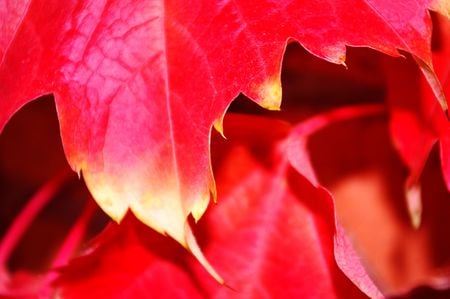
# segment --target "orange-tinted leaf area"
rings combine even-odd
[[[449,298],[450,286],[450,137],[446,97],[450,97],[450,33],[449,8],[447,0],[391,1],[374,0],[240,1],[86,1],[0,0],[0,277],[0,298],[442,298]]]

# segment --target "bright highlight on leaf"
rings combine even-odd
[[[277,79],[270,79],[257,88],[257,92],[259,93],[262,100],[263,101],[259,104],[263,107],[269,110],[278,110],[280,109],[282,94],[281,86],[281,82]]]

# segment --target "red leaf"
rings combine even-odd
[[[336,202],[337,218],[344,228],[358,254],[352,259],[353,253],[344,247],[339,248],[339,225],[337,235],[336,259],[341,269],[364,291],[367,286],[359,274],[366,272],[358,265],[360,260],[385,295],[402,294],[416,287],[425,285],[441,289],[449,287],[448,256],[448,242],[441,237],[447,234],[449,209],[448,194],[437,167],[423,175],[420,186],[424,191],[424,209],[423,222],[420,229],[413,228],[409,223],[403,190],[406,174],[406,170],[390,144],[386,121],[386,117],[371,117],[365,119],[353,120],[334,124],[317,132],[308,138],[307,148],[311,158],[311,164],[318,182],[331,191]],[[353,116],[357,116],[357,109],[342,108],[314,117],[313,119],[331,120],[330,115],[344,115],[343,111],[354,111]],[[432,165],[437,165],[437,159],[433,158]],[[308,121],[303,124],[310,124],[315,122]],[[344,246],[349,241],[344,239]],[[351,113],[346,113],[349,118]]]
[[[112,1],[102,4],[86,3],[82,6],[70,3],[32,1],[3,59],[1,76],[3,84],[2,125],[26,101],[45,92],[55,92],[66,149],[73,168],[84,171],[100,203],[106,201],[95,189],[114,189],[110,179],[125,187],[113,191],[112,198],[124,193],[132,181],[149,181],[160,188],[150,188],[153,198],[158,198],[157,190],[168,192],[163,186],[180,188],[184,196],[204,194],[208,181],[204,174],[208,167],[207,159],[197,153],[207,151],[207,137],[211,123],[218,118],[233,97],[240,91],[271,107],[277,107],[279,100],[279,85],[278,74],[283,45],[288,36],[298,36],[303,45],[317,55],[334,62],[342,62],[346,44],[355,45],[368,45],[395,55],[395,47],[409,50],[422,59],[428,60],[429,20],[426,16],[426,2],[414,7],[396,3],[402,10],[402,20],[392,13],[397,9],[380,3],[371,4],[356,0],[353,6],[330,3],[334,8],[335,15],[318,14],[317,20],[310,20],[305,11],[314,11],[312,3],[295,4],[275,10],[267,3],[256,6],[243,3],[225,5],[221,7],[210,4],[184,6],[180,3],[136,3],[131,7],[120,1]],[[112,210],[104,202],[103,207],[119,220],[124,214],[128,206],[139,205],[131,199]],[[197,166],[204,171],[181,167],[185,154],[189,158],[202,157]],[[361,25],[348,10],[349,6],[369,26],[355,35],[355,29]],[[341,16],[338,27],[322,28],[337,15]],[[199,208],[187,208],[198,218],[204,209],[206,201]],[[159,179],[150,174],[161,169],[156,160],[165,161],[165,172],[158,171]],[[186,191],[184,181],[197,182]],[[131,194],[141,195],[146,192],[133,188]],[[196,82],[202,82],[202,88],[191,91]],[[147,161],[146,170],[141,170],[137,164]],[[410,21],[412,16],[416,16],[415,31]],[[24,42],[33,46],[18,51]],[[158,150],[147,151],[147,146],[157,146]],[[171,230],[156,223],[155,228]],[[161,117],[155,117],[160,110],[164,112]],[[212,46],[211,42],[229,47]],[[180,73],[190,81],[182,80]],[[196,63],[198,68],[188,67]],[[169,134],[160,135],[167,129]],[[277,21],[282,17],[286,22]]]
[[[366,298],[337,267],[333,255],[334,218],[331,198],[326,191],[313,187],[309,182],[292,171],[287,162],[277,151],[277,146],[287,133],[284,123],[250,117],[229,115],[225,122],[228,138],[226,150],[219,158],[218,191],[223,200],[202,221],[199,231],[206,256],[214,262],[214,266],[222,273],[233,290],[218,284],[209,277],[201,267],[191,259],[187,260],[184,252],[173,248],[174,243],[150,232],[141,225],[126,220],[124,225],[110,227],[99,241],[100,245],[89,255],[80,259],[68,267],[59,282],[62,294],[66,298],[78,298],[84,296],[116,298],[142,297],[149,294],[154,298],[166,298],[182,292],[186,298]],[[258,131],[266,131],[270,128],[276,133],[269,136],[257,135]]]
[[[207,284],[207,298],[259,298],[263,297],[274,298],[316,298],[320,297],[333,298],[366,298],[340,271],[335,264],[333,253],[333,231],[334,227],[331,202],[326,192],[321,192],[313,187],[305,180],[297,177],[293,179],[287,178],[289,170],[286,164],[280,164],[278,168],[268,171],[252,164],[247,153],[238,151],[233,153],[233,157],[227,165],[246,165],[248,173],[240,173],[240,184],[230,181],[235,187],[206,219],[210,234],[214,241],[205,246],[205,252],[209,259],[216,261],[215,266],[235,290],[226,289],[214,283]],[[224,172],[233,173],[229,169]]]
[[[104,1],[49,1],[36,0],[18,5],[4,2],[1,18],[2,22],[0,80],[0,129],[13,113],[30,100],[46,93],[54,93],[65,151],[71,167],[83,175],[92,194],[104,211],[117,221],[121,220],[129,208],[142,221],[160,232],[165,232],[203,259],[184,220],[190,213],[198,220],[207,207],[211,193],[216,194],[208,155],[211,126],[216,122],[218,129],[226,108],[240,91],[265,107],[278,110],[281,96],[279,73],[281,60],[286,41],[293,37],[312,53],[331,62],[344,64],[346,46],[368,46],[392,55],[398,55],[397,48],[410,52],[426,67],[430,66],[430,19],[427,11],[428,1],[324,1],[278,2],[276,6],[271,1],[254,3],[246,1],[218,3],[207,1],[187,4],[183,1],[133,1],[114,0]]]
[[[410,175],[406,185],[411,216],[416,225],[420,224],[421,204],[421,194],[418,184],[424,166],[431,150],[435,143],[439,141],[442,169],[448,190],[450,190],[450,178],[449,147],[450,125],[446,116],[441,110],[434,99],[433,93],[418,73],[411,61],[385,60],[385,67],[387,79],[388,94],[387,98],[391,111],[390,128],[393,140],[403,160],[410,170]],[[450,91],[450,28],[448,20],[441,18],[437,24],[440,29],[436,39],[439,41],[439,49],[433,56],[433,63],[447,95]]]
[[[64,271],[62,277],[56,284],[62,287],[61,294],[65,298],[145,298],[152,294],[152,298],[200,298],[200,294],[191,280],[189,273],[185,272],[182,266],[185,252],[171,240],[156,233],[136,220],[133,216],[129,215],[120,225],[114,223],[109,226],[97,237],[92,251],[87,255],[74,260]]]
[[[336,122],[361,117],[375,115],[384,111],[383,107],[376,105],[359,106],[354,106],[341,108],[315,116],[295,126],[287,139],[285,144],[287,157],[291,165],[300,173],[324,193],[328,195],[324,197],[330,202],[335,201],[327,192],[327,190],[320,186],[316,173],[315,167],[313,166],[308,148],[309,139],[314,133]],[[335,221],[336,231],[334,249],[338,265],[351,280],[363,291],[372,298],[379,298],[383,297],[366,271],[360,260],[360,257],[353,247],[351,240],[347,236],[344,229],[338,221]],[[334,219],[332,215],[328,218]]]

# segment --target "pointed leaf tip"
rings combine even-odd
[[[210,275],[219,283],[223,285],[225,285],[225,281],[224,280],[217,272],[209,262],[204,255],[200,248],[194,235],[193,234],[192,230],[188,223],[186,223],[185,228],[186,243],[187,245],[186,247]]]
[[[125,201],[120,201],[116,200],[117,196],[116,192],[112,189],[110,184],[98,182],[93,184],[91,180],[84,173],[85,182],[92,195],[94,199],[103,211],[116,222],[120,223],[125,216],[128,209],[128,203]]]
[[[213,182],[212,185],[206,194],[200,198],[198,199],[200,200],[195,201],[193,205],[190,209],[192,215],[195,221],[195,222],[199,221],[205,212],[208,206],[210,199],[211,196],[213,196],[215,202],[216,198],[215,192],[215,185]]]
[[[226,136],[224,134],[223,124],[225,113],[223,113],[220,117],[215,120],[213,124],[214,129],[225,139],[226,139]]]
[[[416,184],[414,185],[406,188],[405,193],[407,206],[411,224],[414,229],[419,229],[421,224],[422,216],[422,197],[420,185]]]
[[[258,88],[258,93],[261,99],[260,105],[264,108],[274,111],[279,111],[280,109],[282,97],[282,90],[281,83],[278,77],[274,78],[270,78]]]

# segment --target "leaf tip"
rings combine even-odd
[[[94,199],[103,211],[116,222],[120,223],[125,216],[128,210],[128,206],[127,202],[114,200],[117,195],[115,190],[114,190],[107,184],[102,183],[92,184],[90,180],[85,177],[88,188],[91,192]]]
[[[191,214],[196,222],[198,222],[205,212],[209,204],[210,199],[212,198],[215,204],[217,201],[217,191],[215,181],[211,173],[211,177],[209,181],[209,186],[208,190],[204,195],[200,196],[198,201],[195,201],[191,208],[189,209]]]
[[[199,200],[195,202],[191,209],[191,213],[196,223],[197,222],[198,222],[203,215],[206,210],[209,203],[210,197],[210,192],[213,194],[213,193],[212,189],[206,196],[202,196]]]
[[[259,86],[258,93],[261,99],[260,105],[264,108],[269,110],[276,111],[280,110],[282,95],[282,89],[280,80],[277,78],[269,78],[266,82]]]
[[[213,124],[215,130],[225,139],[226,139],[226,136],[224,134],[223,124],[225,113],[223,113],[220,117],[215,120]]]
[[[188,223],[186,223],[185,227],[186,247],[197,260],[204,268],[218,283],[222,285],[226,285],[225,281],[224,280],[213,267],[206,258],[200,248],[194,235],[193,234],[192,230]]]
[[[213,202],[216,203],[217,201],[217,190],[214,178],[212,178],[210,182],[210,186],[209,188],[212,199],[213,197]]]
[[[415,184],[415,185],[406,188],[406,192],[405,192],[407,204],[408,212],[410,217],[410,221],[413,228],[416,229],[420,228],[422,215],[421,189],[419,185]]]

